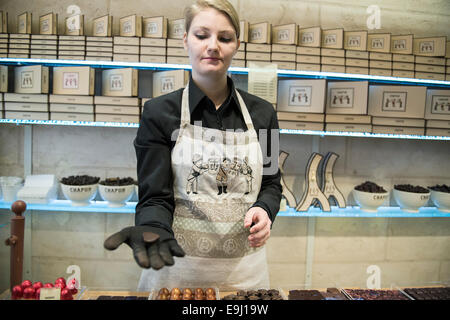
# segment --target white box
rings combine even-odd
[[[402,62],[393,62],[392,68],[395,70],[401,70],[410,71],[414,71],[415,66],[414,63]]]
[[[113,39],[113,44],[116,45],[124,45],[139,46],[139,37],[130,37],[118,36],[114,36]]]
[[[48,96],[47,94],[29,94],[9,93],[5,93],[4,96],[4,101],[15,102],[23,102],[42,103],[46,103],[49,101]]]
[[[368,46],[368,51],[385,53],[389,53],[390,52],[391,42],[391,34],[389,33],[378,34],[376,33],[370,33],[372,34],[368,34],[367,38]]]
[[[25,12],[17,16],[17,33],[22,34],[31,34],[32,14],[33,13]]]
[[[93,104],[94,98],[93,100],[93,96],[86,96],[70,95],[66,95],[53,94],[49,95],[49,101],[51,104],[54,103],[59,103],[78,104],[82,104],[89,105]]]
[[[94,114],[82,113],[73,113],[55,112],[51,112],[50,115],[50,120],[69,121],[85,121],[94,122]]]
[[[324,65],[324,64],[331,65],[337,65],[344,66],[345,64],[345,58],[341,57],[330,57],[322,56],[321,59],[321,64]]]
[[[338,132],[364,132],[371,133],[372,131],[372,125],[370,124],[360,124],[348,123],[350,124],[344,123],[326,123],[325,126],[325,131]]]
[[[348,50],[365,51],[367,50],[367,44],[368,32],[366,31],[344,31],[344,49]]]
[[[40,65],[33,66],[16,67],[14,71],[15,86],[14,91],[17,93],[48,93],[49,89],[49,71],[48,67]]]
[[[295,62],[277,61],[272,60],[272,62],[277,64],[277,69],[290,70],[296,70],[296,64]]]
[[[316,27],[302,28],[301,29],[299,25],[298,38],[298,44],[299,46],[308,47],[316,47],[316,48],[321,46],[321,38],[322,32],[320,27]]]
[[[395,54],[402,54],[411,55],[413,52],[413,36],[414,35],[411,34],[407,35],[395,35],[391,37],[391,52]]]
[[[417,72],[416,70],[415,74],[415,78],[419,79],[423,79],[440,80],[445,80],[445,74],[422,72]]]
[[[166,48],[164,47],[152,47],[148,46],[142,47],[141,45],[140,50],[140,54],[143,55],[156,55],[165,56],[166,54]]]
[[[426,87],[396,86],[379,86],[371,85],[369,88],[369,103],[368,114],[373,116],[401,118],[417,118],[422,119],[424,118],[426,94]]]
[[[372,128],[372,133],[389,134],[410,135],[424,135],[425,128],[402,127],[392,126],[383,126],[373,125]]]
[[[371,119],[372,117],[368,115],[358,115],[338,114],[326,114],[325,121],[327,123],[334,123],[355,124],[372,124]]]
[[[345,57],[345,50],[343,49],[335,49],[325,48],[321,48],[321,56],[338,57]]]
[[[137,96],[138,92],[138,70],[131,68],[121,68],[117,69],[113,69],[105,70],[102,73],[102,96],[120,96],[124,97],[131,96]]]
[[[54,13],[49,13],[39,17],[39,34],[48,35],[57,35],[58,19],[58,14]]]
[[[166,94],[185,87],[189,80],[189,71],[185,70],[170,70],[172,71],[154,72],[153,75],[153,97],[157,97],[161,95]]]
[[[368,81],[341,81],[339,82],[328,82],[327,91],[327,95],[326,114],[346,114],[367,115]]]
[[[13,119],[32,120],[49,120],[49,113],[47,112],[23,112],[5,111],[5,118],[8,119]]]
[[[50,103],[50,112],[71,113],[89,113],[93,114],[94,112],[94,105],[80,104],[55,103]]]
[[[289,112],[283,112],[277,111],[277,116],[278,120],[288,121],[292,121],[311,122],[316,122],[323,123],[326,116],[322,113],[318,114],[319,113],[311,113]]]
[[[113,17],[109,15],[103,15],[105,16],[98,17],[93,20],[93,29],[92,33],[94,37],[111,37],[112,33]]]
[[[37,103],[17,102],[5,102],[4,105],[4,110],[7,111],[12,111],[31,112],[48,112],[49,108],[47,103]]]
[[[297,63],[296,66],[296,70],[303,71],[309,71],[320,72],[321,68],[321,65],[319,64],[315,64],[301,63]]]
[[[395,70],[394,70],[392,72],[392,76],[396,77],[407,78],[414,78],[415,74],[414,75],[414,71]]]
[[[95,121],[98,122],[111,122],[132,123],[139,123],[139,116],[131,115],[124,115],[104,114],[95,114]]]
[[[369,52],[367,51],[360,51],[350,50],[346,50],[346,52],[345,57],[348,58],[365,59],[369,59]]]
[[[249,42],[252,43],[267,44],[271,44],[271,24],[267,22],[261,22],[263,23],[250,24],[249,27]]]
[[[324,123],[316,122],[311,122],[291,121],[287,121],[281,120],[283,121],[279,121],[279,129],[302,130],[323,131],[324,127]]]
[[[296,55],[296,62],[299,63],[316,64],[320,64],[321,60],[321,58],[320,56],[312,55]]]
[[[450,120],[450,90],[436,90],[428,89],[427,92],[425,112],[425,119],[444,120]]]
[[[139,115],[140,113],[140,108],[137,106],[127,106],[107,105],[96,105],[95,108],[95,113],[98,114],[114,114],[135,115]]]
[[[392,70],[390,69],[384,69],[374,68],[370,68],[369,73],[370,75],[379,76],[384,76],[388,77],[392,76]]]
[[[248,43],[246,47],[246,52],[253,52],[270,53],[271,51],[271,46],[272,45],[268,44],[249,43]]]
[[[92,67],[83,67],[54,67],[53,72],[53,94],[79,95],[94,95],[95,71]]]
[[[433,57],[419,56],[415,56],[415,63],[418,64],[436,65],[439,66],[445,66],[446,62],[446,59],[444,58]]]
[[[173,39],[183,39],[183,37],[185,30],[185,19],[184,18],[180,19],[168,20],[168,38]]]
[[[425,120],[423,119],[416,119],[400,118],[378,117],[372,117],[372,124],[375,125],[391,126],[410,127],[425,127]]]
[[[343,49],[344,31],[344,29],[340,28],[336,29],[322,30],[322,45],[321,43],[322,48],[341,49]]]
[[[168,28],[168,19],[162,16],[157,16],[159,17],[144,17],[143,20],[143,37],[154,38],[167,38]]]
[[[140,38],[140,44],[141,48],[144,47],[148,46],[151,47],[161,47],[165,48],[167,45],[167,39],[149,38]]]
[[[427,128],[426,131],[426,135],[429,136],[450,136],[450,129],[437,129]]]
[[[141,53],[140,58],[140,62],[153,63],[166,63],[166,57],[165,55],[163,56],[145,55],[142,55]]]
[[[188,52],[183,48],[173,48],[169,47],[168,49],[167,47],[167,56],[173,56],[188,57]]]
[[[135,55],[139,54],[139,46],[123,45],[114,45],[113,49],[113,53],[120,54],[128,54]]]
[[[278,95],[277,102],[278,100],[277,109],[279,111],[296,112],[319,113],[324,113],[325,103],[326,80],[278,80]]]
[[[426,120],[426,128],[435,128],[446,129],[450,129],[450,120]]]
[[[246,61],[243,59],[233,59],[230,65],[231,67],[235,67],[244,68],[246,67]]]
[[[369,53],[369,59],[372,60],[390,61],[392,61],[392,54],[390,53],[371,52],[369,52]]]
[[[271,59],[271,55],[270,53],[254,52],[247,52],[246,55],[246,59],[248,60],[265,61],[270,61]]]
[[[345,66],[331,65],[326,65],[322,64],[321,67],[321,72],[328,72],[341,73],[345,73]]]
[[[298,33],[297,25],[294,23],[292,24],[287,24],[275,26],[272,27],[272,43],[276,44],[293,45],[297,45]]]
[[[445,73],[446,69],[445,66],[430,65],[424,64],[417,64],[416,62],[415,67],[415,71],[423,72],[440,73]]]
[[[116,97],[98,96],[94,96],[94,104],[110,105],[127,106],[139,106],[140,104],[140,100],[139,98],[131,97]]]
[[[139,54],[119,54],[115,53],[114,55],[113,53],[113,61],[131,62],[139,62]]]
[[[168,40],[167,38],[167,47],[170,48],[168,47],[184,48],[183,39],[173,39],[169,38]]]
[[[444,57],[446,53],[446,44],[447,40],[446,35],[442,37],[415,38],[413,41],[413,54],[421,56],[425,56]]]
[[[141,37],[142,35],[142,16],[137,16],[135,13],[134,15],[130,15],[119,19],[119,35],[123,37]]]
[[[321,50],[321,48],[309,47],[307,47],[297,46],[296,53],[299,55],[315,55],[320,56]]]
[[[290,45],[276,44],[272,44],[271,47],[271,52],[288,53],[296,53],[296,45]]]

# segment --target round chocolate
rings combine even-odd
[[[212,288],[208,288],[205,290],[205,294],[207,295],[210,294],[214,294],[215,296],[215,290]]]
[[[183,294],[186,294],[187,293],[191,295],[193,294],[192,290],[190,288],[186,288],[183,290]]]
[[[181,290],[178,288],[173,288],[170,293],[173,295],[173,294],[177,294],[180,295],[181,294]]]
[[[169,290],[166,288],[162,288],[159,290],[159,294],[163,294],[168,295],[170,294]]]
[[[200,288],[196,288],[195,291],[196,296],[198,294],[202,294],[203,296],[204,293],[202,289]]]

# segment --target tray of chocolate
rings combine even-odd
[[[143,292],[145,291],[140,292],[128,291],[109,291],[102,290],[104,291],[87,290],[84,294],[81,300],[149,300],[150,292]]]
[[[171,289],[167,288],[163,288],[152,290],[149,299],[152,300],[220,300],[219,292],[218,288],[190,288],[188,287],[184,288],[180,288],[176,287]]]
[[[223,294],[222,300],[288,300],[283,290],[279,289],[256,289],[254,290],[239,290],[236,292],[231,293],[229,292]]]
[[[335,288],[327,288],[325,289],[301,289],[303,290],[295,289],[289,290],[288,300],[349,300],[339,289]]]
[[[450,287],[428,287],[414,288],[408,287],[410,288],[403,288],[402,291],[406,293],[411,299],[416,300],[450,300]]]
[[[401,290],[377,289],[341,289],[341,292],[347,296],[351,300],[409,300],[411,299],[401,292]]]

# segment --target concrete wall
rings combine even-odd
[[[450,279],[450,219],[443,218],[317,218],[313,230],[308,230],[308,217],[278,217],[273,227],[272,236],[267,245],[272,286],[298,286],[305,283],[307,234],[314,234],[312,286],[366,286],[368,265],[378,265],[381,269],[382,287],[388,287],[393,284],[417,285]],[[285,164],[286,182],[300,201],[304,186],[305,167],[317,139],[322,155],[331,150],[340,155],[335,167],[335,180],[350,204],[355,204],[349,192],[355,185],[370,179],[390,190],[397,183],[408,183],[426,186],[438,183],[450,183],[449,142],[329,137],[320,138],[306,136],[282,135],[280,148],[290,154]],[[64,276],[68,265],[75,264],[81,267],[83,284],[91,288],[135,289],[140,271],[134,261],[128,248],[124,247],[114,252],[106,252],[101,245],[108,235],[134,222],[133,214],[74,213],[68,212],[27,212],[31,236],[31,277],[33,281],[53,281],[59,276]],[[135,176],[136,161],[132,144],[137,129],[51,126],[33,126],[33,174],[54,173],[58,178],[72,174],[93,174],[103,178],[111,176]],[[370,1],[279,1],[241,0],[233,1],[242,18],[252,22],[269,21],[273,24],[296,22],[302,26],[343,27],[347,30],[366,29],[366,7],[374,3]],[[170,18],[181,18],[184,5],[191,2],[178,0],[162,2],[152,1],[123,1],[43,1],[2,0],[0,8],[10,14],[9,28],[13,28],[17,15],[25,11],[33,12],[34,18],[33,26],[37,31],[37,17],[51,11],[59,13],[61,22],[70,3],[78,5],[86,17],[87,34],[91,32],[91,19],[109,13],[115,17],[114,30],[118,30],[118,18],[129,14],[138,13],[145,16],[164,15]],[[413,33],[417,36],[450,35],[450,3],[446,1],[384,1],[375,1],[381,7],[381,30],[395,34]],[[0,125],[0,175],[23,175],[23,144],[24,130],[22,126]],[[0,292],[8,287],[9,271],[8,247],[0,246]],[[0,210],[0,226],[7,223],[11,215],[7,210]],[[0,227],[0,239],[7,239],[9,232],[8,226]],[[245,88],[245,79],[236,77],[241,88]]]

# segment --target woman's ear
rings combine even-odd
[[[185,50],[188,51],[187,40],[187,32],[184,32],[183,39],[183,45]]]

